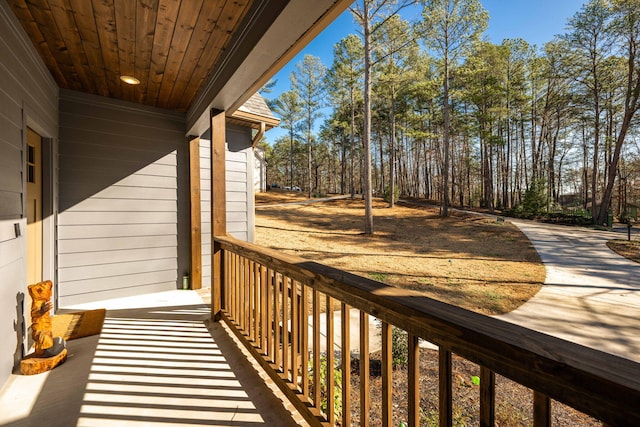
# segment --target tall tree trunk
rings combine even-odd
[[[487,181],[488,185],[488,192],[487,197],[488,205],[487,207],[490,213],[493,213],[494,209],[495,200],[494,183],[494,177],[493,154],[494,150],[493,144],[488,144],[489,152],[487,157],[488,167]]]
[[[522,164],[523,166],[522,171],[522,175],[524,178],[524,185],[525,189],[529,187],[529,171],[526,153],[525,132],[525,119],[524,114],[521,119],[521,136],[522,142],[521,147],[522,149],[521,154]],[[522,188],[519,188],[519,194],[518,192],[520,198],[522,194]],[[532,139],[534,136],[532,132]],[[523,183],[521,181],[520,185]],[[533,121],[532,124],[533,127]]]
[[[311,145],[309,141],[307,144],[307,167],[308,173],[307,177],[308,193],[308,198],[312,198],[312,181],[313,183],[312,176],[312,154]]]
[[[607,185],[603,197],[601,208],[598,217],[598,223],[602,224],[606,219],[608,207],[610,205],[617,173],[619,169],[618,166],[621,152],[625,139],[634,116],[640,106],[639,102],[640,98],[640,77],[636,69],[636,47],[635,40],[631,40],[629,48],[627,83],[625,98],[625,106],[623,119],[616,142],[612,160],[610,167],[611,172],[608,178]]]
[[[355,197],[355,110],[354,91],[352,86],[350,90],[351,114],[350,133],[351,150],[350,159],[350,194],[352,198]]]
[[[589,198],[588,169],[588,149],[586,135],[586,123],[582,122],[582,134],[583,156],[583,173],[582,175],[584,196],[583,207],[586,211],[587,210]]]
[[[450,149],[450,116],[449,93],[449,64],[448,53],[445,51],[444,66],[444,89],[443,104],[444,126],[443,136],[444,134],[443,149],[444,153],[443,176],[443,199],[442,216],[449,216],[449,177]]]
[[[595,116],[594,127],[594,146],[592,163],[591,184],[591,209],[593,221],[602,224],[602,222],[599,222],[597,206],[597,192],[598,178],[599,156],[600,122],[600,108],[598,96],[596,96],[595,99],[594,112]]]
[[[346,180],[346,144],[343,138],[341,146],[341,166],[340,189],[340,194],[346,194],[346,186],[345,188]]]
[[[395,163],[396,159],[395,152],[395,133],[396,129],[395,104],[395,86],[392,82],[391,87],[391,97],[390,128],[390,146],[389,161],[390,165],[389,176],[389,207],[393,208],[395,204]]]
[[[384,155],[384,141],[380,133],[377,133],[377,137],[379,142],[379,164],[378,173],[377,190],[378,194],[383,193],[385,186],[385,178]]]
[[[293,179],[294,181],[293,174],[294,176],[293,167],[293,157],[294,159],[293,148],[294,132],[293,127],[290,130],[290,162],[289,166],[290,170],[290,188],[294,187],[293,186]]]
[[[363,1],[363,19],[364,57],[364,92],[363,96],[364,106],[364,115],[363,119],[364,123],[363,136],[363,165],[364,171],[363,188],[365,207],[364,234],[371,236],[374,232],[372,201],[371,156],[370,138],[371,132],[371,65],[371,40],[369,16],[369,6],[367,1]]]
[[[536,143],[536,135],[537,107],[535,77],[532,82],[531,93],[531,121],[530,138],[532,162],[531,163],[531,178],[535,179],[538,172],[537,167],[537,160],[535,156],[537,152]],[[529,187],[528,182],[525,188]],[[528,174],[527,177],[528,180]]]

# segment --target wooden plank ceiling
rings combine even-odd
[[[63,88],[179,111],[187,110],[209,74],[214,68],[254,0],[7,0],[59,86]],[[119,79],[122,75],[132,76],[140,80],[140,85],[130,86]]]

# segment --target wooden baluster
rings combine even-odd
[[[307,401],[309,400],[309,326],[309,300],[308,302],[309,294],[307,285],[302,285],[301,306],[300,312],[301,326],[300,324],[301,332],[301,360],[302,382],[302,391],[303,399]]]
[[[369,426],[369,413],[370,405],[369,394],[370,374],[369,351],[369,315],[361,311],[360,314],[360,348],[359,363],[360,385],[360,425],[364,427]]]
[[[341,303],[341,341],[342,349],[341,353],[342,359],[342,426],[351,426],[351,364],[350,341],[350,307],[344,303]]]
[[[539,392],[534,391],[533,402],[533,408],[534,412],[533,417],[534,417],[533,424],[534,427],[551,427],[551,402],[549,398],[545,395]]]
[[[236,254],[234,261],[234,279],[233,283],[234,289],[233,293],[234,295],[234,320],[236,324],[239,324],[240,314],[239,300],[240,296],[241,286],[240,287],[241,281],[240,273],[241,271],[240,260],[240,256]]]
[[[245,276],[244,272],[245,268],[244,265],[246,261],[243,257],[239,257],[238,264],[239,264],[238,279],[238,283],[237,283],[239,291],[238,294],[238,299],[237,303],[238,307],[238,316],[236,320],[240,329],[240,330],[244,332],[244,301],[245,303],[244,293],[245,285],[244,287],[245,280]]]
[[[439,352],[439,413],[440,427],[452,427],[452,359],[451,352],[440,347]]]
[[[226,311],[229,317],[233,319],[233,308],[232,304],[233,298],[233,288],[234,290],[233,281],[233,258],[235,254],[227,251],[224,258],[226,265],[225,271],[226,271],[225,279],[227,284],[227,288],[225,293],[225,297],[227,300]]]
[[[253,339],[255,344],[259,347],[260,345],[259,329],[260,323],[260,279],[260,265],[254,262],[253,271],[253,284],[252,288],[253,296],[252,322],[253,328]]]
[[[238,268],[237,281],[236,285],[238,289],[237,298],[236,305],[237,303],[237,316],[236,320],[241,330],[244,330],[243,325],[243,317],[244,309],[243,311],[244,297],[244,268],[245,258],[238,256]]]
[[[283,353],[282,357],[283,363],[283,371],[286,378],[290,378],[289,374],[290,364],[289,352],[290,322],[289,316],[290,312],[289,301],[290,283],[291,279],[283,275],[282,286],[282,293],[283,297],[282,310],[283,315],[282,320],[283,329],[282,330],[282,345]]]
[[[392,398],[393,394],[392,383],[393,362],[392,355],[392,328],[387,322],[382,322],[381,336],[382,344],[382,422],[383,426],[392,426]]]
[[[233,254],[226,252],[223,257],[223,269],[227,272],[225,276],[225,280],[222,284],[224,297],[224,310],[228,313],[226,314],[231,314],[230,310],[231,306],[231,297],[230,292],[232,288],[230,275],[231,271],[230,267],[231,265],[231,259],[230,259]]]
[[[248,338],[250,342],[255,342],[255,312],[256,308],[255,299],[256,282],[255,277],[255,271],[256,265],[254,261],[250,261],[249,264],[248,291],[247,297],[248,307],[248,314],[247,318],[248,322],[247,326],[248,330]]]
[[[315,289],[313,289],[313,299],[312,303],[313,317],[312,321],[313,325],[313,402],[315,407],[319,409],[320,408],[321,398],[320,368],[321,362],[320,339],[320,297],[319,292]]]
[[[244,282],[245,286],[244,293],[244,316],[243,320],[245,333],[249,341],[251,341],[251,311],[252,299],[251,290],[252,270],[252,266],[253,262],[249,259],[245,259],[245,275]]]
[[[230,296],[231,300],[230,311],[233,321],[237,323],[237,309],[236,305],[238,288],[237,269],[238,255],[234,253],[230,253],[230,262],[231,264],[229,277],[230,275]]]
[[[233,305],[235,287],[234,284],[235,277],[234,276],[234,261],[235,254],[230,252],[226,252],[225,257],[225,261],[229,263],[226,269],[226,279],[227,287],[226,298],[228,298],[228,303],[226,308],[233,319]]]
[[[227,311],[226,301],[228,297],[229,287],[230,289],[229,282],[228,270],[225,266],[227,265],[229,253],[225,250],[222,250],[220,256],[220,261],[221,271],[218,273],[221,275],[221,279],[219,281],[219,289],[220,293],[219,298],[221,307],[217,317],[218,321],[223,311]],[[202,288],[202,269],[200,265],[200,276],[199,280],[200,284],[200,288]]]
[[[420,392],[419,388],[420,370],[420,350],[418,337],[412,334],[407,334],[408,346],[408,422],[409,426],[419,426],[420,416]]]
[[[265,266],[261,265],[260,268],[260,291],[261,295],[260,302],[260,348],[263,354],[267,355],[267,339],[269,331],[268,314],[268,297],[267,274],[267,270]]]
[[[298,283],[292,280],[291,283],[291,347],[291,370],[292,374],[291,376],[292,382],[296,389],[299,389],[299,353],[298,349],[299,337],[299,322],[300,324],[298,304],[299,306],[298,295]]]
[[[481,367],[480,374],[480,427],[493,427],[495,424],[495,373],[485,367]]]
[[[327,371],[325,375],[326,381],[327,411],[327,419],[331,425],[335,425],[335,410],[334,403],[335,387],[334,383],[335,379],[334,370],[334,336],[333,301],[331,297],[327,296],[326,299],[326,334],[327,332],[326,343],[327,360],[326,367]]]
[[[250,283],[251,279],[250,262],[247,258],[244,258],[244,273],[243,282],[244,288],[243,303],[243,330],[247,333],[250,328],[250,322],[249,318],[250,314]]]
[[[267,341],[267,347],[268,361],[274,363],[275,363],[275,355],[276,341],[274,341],[274,337],[277,327],[277,323],[274,306],[275,304],[275,282],[273,270],[269,269],[267,271],[267,297],[268,301],[267,304],[268,310]]]
[[[266,273],[267,299],[267,324],[265,325],[267,337],[267,359],[270,363],[275,361],[273,338],[276,323],[277,324],[275,316],[273,313],[273,302],[274,298],[273,283],[273,271],[268,267]]]
[[[242,267],[240,261],[240,255],[237,255],[235,261],[235,271],[234,273],[235,277],[233,281],[233,285],[235,288],[233,292],[236,297],[234,304],[234,314],[233,319],[239,326],[240,318],[240,294],[242,290]]]
[[[281,333],[281,323],[282,319],[280,309],[281,294],[280,273],[275,272],[274,277],[274,330],[275,362],[278,370],[282,370]]]

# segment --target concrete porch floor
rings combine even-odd
[[[176,290],[131,298],[123,298],[67,308],[73,310],[104,307],[108,309],[101,335],[68,341],[69,356],[64,364],[47,373],[33,376],[13,375],[0,393],[0,426],[175,426],[291,426],[304,425],[303,421],[250,356],[234,339],[223,324],[209,321],[208,291],[180,291]]]

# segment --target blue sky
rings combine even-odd
[[[480,0],[484,7],[489,12],[490,20],[485,36],[490,41],[499,45],[504,38],[521,38],[532,44],[540,46],[547,42],[552,40],[554,36],[563,32],[568,19],[580,10],[585,0]],[[339,17],[273,78],[278,81],[272,93],[264,95],[268,98],[275,98],[282,92],[290,88],[289,75],[305,54],[311,54],[319,57],[326,67],[330,67],[333,60],[333,46],[348,34],[357,32],[357,27],[350,13],[347,11]],[[270,144],[286,132],[280,128],[276,128],[266,133],[267,140]],[[416,7],[407,13],[419,16],[421,9]],[[316,121],[316,127],[324,121],[324,117]],[[405,20],[412,17],[405,14]]]

